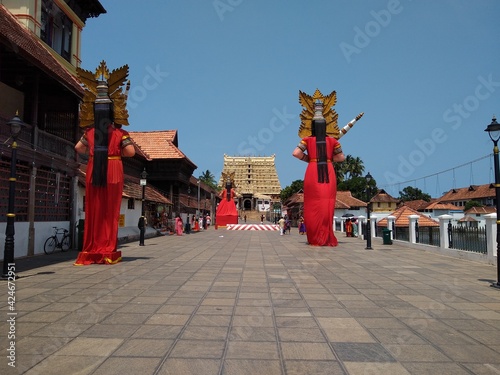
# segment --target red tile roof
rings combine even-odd
[[[459,220],[457,221],[460,222],[476,222],[478,221],[470,216],[465,216]]]
[[[450,203],[443,202],[439,201],[436,201],[431,203],[426,207],[424,208],[427,210],[446,210],[455,211],[460,210],[460,208]]]
[[[362,207],[366,207],[367,203],[358,199],[353,197],[350,191],[337,191],[336,203],[335,207],[336,209],[341,208]]]
[[[123,197],[130,198],[138,199],[142,199],[142,186],[140,186],[140,179],[132,176],[125,175],[124,180]],[[146,185],[145,192],[145,200],[152,202],[168,204],[170,205],[173,203],[159,191],[150,185]],[[78,171],[78,180],[81,185],[85,187],[86,185],[86,176],[87,164],[81,164]]]
[[[487,214],[496,213],[496,208],[492,206],[486,206],[482,207],[473,207],[466,211],[465,214],[469,215],[474,214]]]
[[[187,157],[177,146],[177,130],[167,130],[163,131],[135,132],[128,132],[133,140],[144,153],[151,159],[186,159],[191,162]]]
[[[302,192],[299,192],[295,193],[291,196],[289,198],[285,203],[287,207],[293,207],[298,205],[303,204],[304,200],[304,195]]]
[[[419,215],[418,223],[419,227],[438,227],[439,223],[425,215],[407,206],[402,206],[395,211],[390,214],[395,217],[396,217],[395,222],[396,227],[409,227],[409,220],[408,216],[413,215]],[[377,226],[387,227],[387,218],[384,218],[377,222]]]
[[[438,199],[442,202],[467,201],[472,200],[481,200],[484,198],[491,198],[495,197],[496,193],[495,189],[494,184],[486,184],[482,185],[472,185],[468,187],[460,188],[456,189],[452,189]]]
[[[399,202],[400,200],[393,197],[387,193],[382,189],[378,191],[378,192],[370,201],[370,202],[375,203],[379,202],[382,203],[386,203]]]
[[[45,46],[41,40],[18,22],[17,20],[4,5],[0,4],[0,42],[10,49],[15,49],[17,53],[29,62],[59,82],[71,91],[81,97],[84,95],[84,91],[76,78],[65,68],[56,59]]]
[[[138,199],[142,199],[142,186],[140,186],[139,179],[129,176],[125,176],[124,179],[123,197]],[[145,190],[145,200],[150,202],[161,203],[169,205],[172,205],[172,202],[167,198],[159,191],[150,185],[146,185]]]
[[[402,202],[402,205],[405,205],[417,211],[422,210],[423,210],[433,201],[429,202],[421,199],[419,200],[406,201]]]
[[[367,205],[366,203],[353,197],[350,191],[338,191],[336,200],[335,205],[335,209],[348,209],[354,207],[366,207]],[[297,192],[292,195],[285,203],[286,207],[289,208],[300,205],[304,203],[304,196],[303,192]]]

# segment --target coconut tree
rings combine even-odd
[[[215,177],[209,170],[204,171],[199,177],[199,180],[206,184],[214,189],[217,187]]]

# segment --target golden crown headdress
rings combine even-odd
[[[232,172],[222,172],[222,178],[225,184],[228,182],[230,182],[232,187],[235,188],[235,173],[234,171]]]
[[[338,115],[333,107],[336,103],[336,91],[332,91],[329,95],[325,96],[317,89],[316,89],[315,93],[311,96],[299,90],[299,102],[304,107],[300,115],[301,122],[298,133],[300,139],[312,135],[312,122],[315,115],[315,109],[320,108],[326,123],[326,134],[339,140],[354,124],[358,120],[362,117],[364,113],[360,113],[359,115],[340,130],[338,126]]]
[[[85,89],[84,97],[80,109],[80,127],[86,127],[94,124],[94,104],[98,95],[98,85],[107,84],[107,94],[113,102],[114,110],[114,122],[123,125],[129,125],[128,118],[128,112],[126,108],[126,104],[129,88],[130,90],[130,81],[125,82],[128,76],[128,65],[123,66],[110,72],[106,65],[106,61],[102,61],[94,73],[77,67],[77,73],[78,77]]]

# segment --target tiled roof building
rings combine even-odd
[[[157,131],[140,132],[130,131],[129,133],[137,147],[144,155],[148,181],[163,193],[172,202],[172,206],[174,214],[183,213],[195,214],[199,210],[204,213],[212,213],[216,203],[216,195],[211,187],[191,176],[197,167],[180,149],[177,129]],[[198,188],[200,193],[198,198]]]
[[[409,220],[408,216],[413,215],[419,216],[418,221],[418,225],[421,227],[439,227],[439,222],[438,222],[419,212],[407,206],[402,206],[390,214],[395,217],[395,227],[409,227]],[[377,226],[382,227],[387,227],[387,217],[386,217],[377,222]]]
[[[445,194],[440,198],[439,197],[440,202],[450,203],[456,206],[461,207],[465,206],[467,202],[472,200],[477,201],[482,204],[486,206],[491,206],[496,204],[496,193],[495,189],[494,184],[485,184],[481,185],[471,185],[468,187],[460,188],[456,189],[452,189]]]
[[[397,206],[400,200],[395,198],[390,195],[384,190],[380,189],[375,196],[372,197],[370,201],[372,204],[372,208],[373,212],[389,212],[394,210]]]
[[[350,191],[337,191],[337,195],[336,200],[335,209],[345,208],[350,209],[357,209],[360,207],[366,207],[367,203],[358,199],[353,197]]]

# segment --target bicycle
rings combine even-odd
[[[57,247],[62,250],[61,251],[65,252],[69,250],[71,246],[71,240],[69,235],[69,231],[63,228],[53,227],[54,231],[53,235],[46,240],[44,246],[44,251],[46,255],[53,253]],[[61,234],[62,236],[61,240],[58,239]]]

